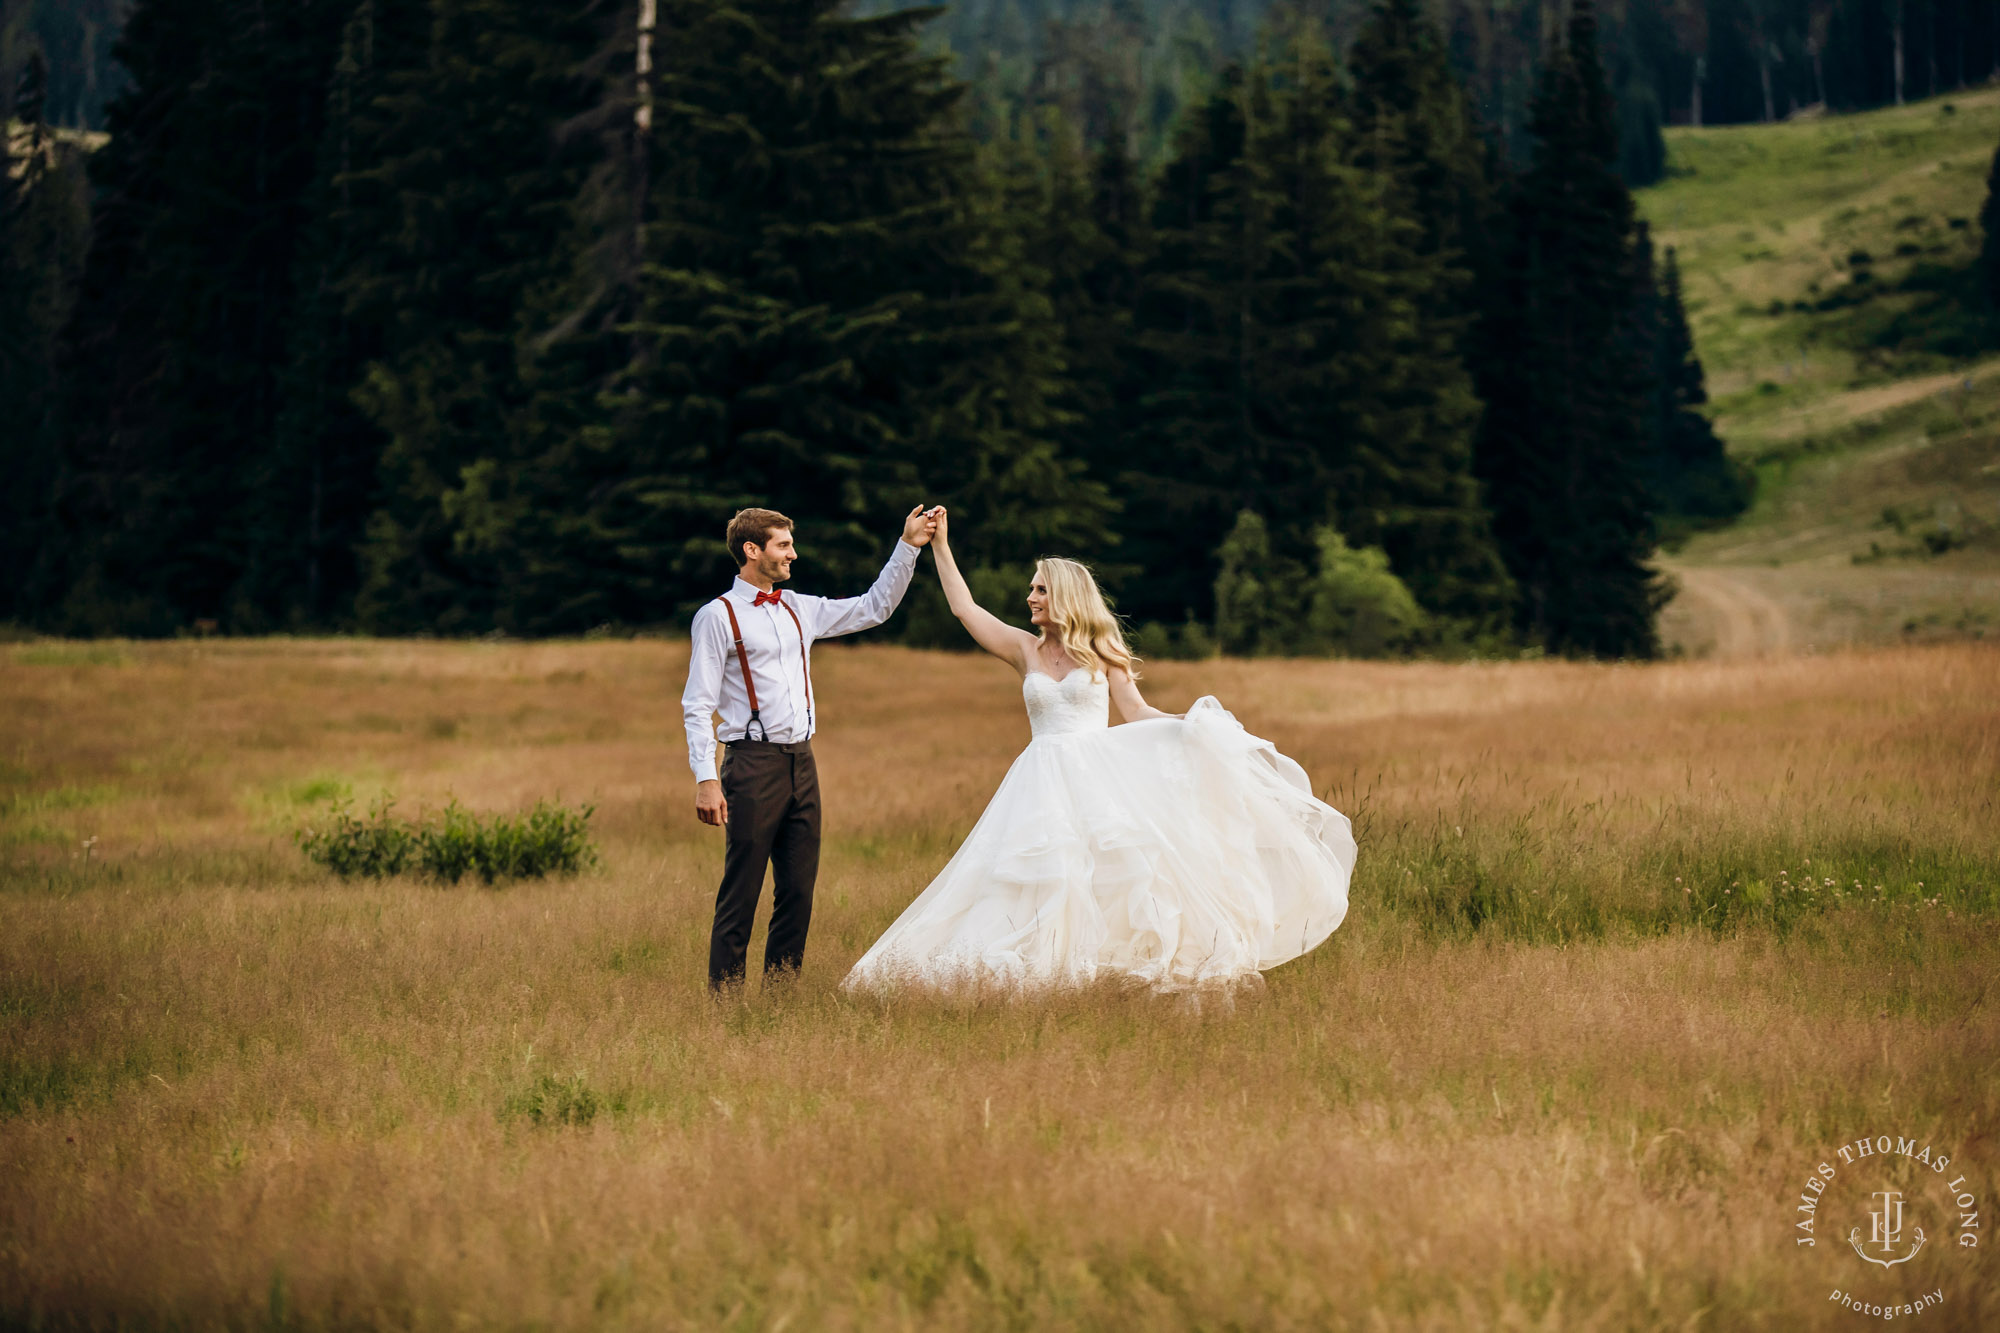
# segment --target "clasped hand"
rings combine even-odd
[[[935,506],[929,509],[919,505],[914,507],[903,523],[902,541],[918,548],[927,545],[938,532],[940,520],[944,512],[943,506]]]

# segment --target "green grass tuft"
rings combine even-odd
[[[582,1128],[592,1123],[604,1107],[603,1101],[588,1085],[583,1075],[579,1073],[563,1080],[544,1073],[530,1087],[508,1098],[502,1106],[500,1116],[502,1120],[524,1120],[537,1127],[572,1126]]]

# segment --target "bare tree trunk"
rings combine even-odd
[[[653,64],[652,47],[657,21],[657,0],[639,0],[636,55],[637,99],[634,122],[636,128],[642,137],[650,133],[652,119],[652,74]]]
[[[1775,111],[1770,66],[1767,51],[1760,51],[1758,64],[1764,105],[1764,122],[1769,123],[1775,120]]]
[[[644,234],[650,167],[650,135],[653,117],[653,43],[657,22],[657,0],[638,0],[635,64],[635,106],[633,122],[632,191],[633,229],[629,281],[635,313],[645,251]]]
[[[1705,77],[1705,60],[1698,56],[1695,61],[1691,100],[1691,125],[1699,129],[1703,123],[1702,89]]]

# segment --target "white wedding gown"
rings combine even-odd
[[[1022,684],[1033,736],[956,855],[854,967],[842,988],[878,992],[902,988],[1036,990],[1122,977],[1170,993],[1246,981],[1321,944],[1343,921],[1356,849],[1348,818],[1314,797],[1304,769],[1240,725],[1212,696],[1198,699],[1184,719],[1153,719],[1110,728],[1108,683],[1076,668],[1060,680],[1032,671]]]

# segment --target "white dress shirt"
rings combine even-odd
[[[830,599],[782,590],[783,604],[754,605],[761,590],[738,576],[726,594],[734,608],[756,687],[759,706],[759,736],[778,743],[808,740],[816,728],[807,693],[811,646],[816,639],[857,632],[883,623],[897,608],[911,581],[919,549],[900,539],[871,589],[860,598]],[[727,612],[712,599],[698,610],[691,624],[692,648],[687,682],[682,699],[689,761],[697,782],[717,779],[715,714],[721,715],[720,735],[725,742],[744,738],[751,711]]]

